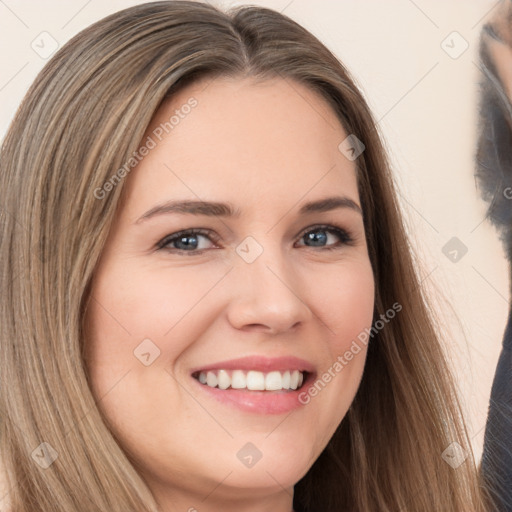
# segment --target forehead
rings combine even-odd
[[[276,202],[295,204],[303,197],[309,200],[339,192],[358,200],[355,163],[347,159],[337,146],[348,136],[330,105],[317,93],[294,81],[278,78],[256,83],[253,79],[216,78],[212,80],[205,80],[189,85],[164,103],[156,113],[141,143],[153,146],[131,173],[126,184],[127,204],[133,215],[142,208],[160,201],[188,198],[230,201],[242,209],[257,206],[261,208]]]

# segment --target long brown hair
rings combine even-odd
[[[369,254],[376,282],[375,321],[395,303],[402,305],[400,313],[370,339],[364,376],[351,407],[322,454],[295,487],[294,507],[309,511],[439,511],[462,512],[487,510],[453,381],[418,276],[417,265],[409,246],[385,152],[370,110],[344,66],[320,41],[288,17],[263,7],[239,7],[226,12],[207,4],[185,1],[165,1],[139,5],[111,15],[82,31],[55,54],[38,76],[25,97],[3,142],[0,159],[1,243],[0,376],[1,454],[7,473],[13,512],[158,511],[157,505],[145,483],[109,429],[93,398],[83,355],[85,339],[83,320],[88,303],[90,282],[116,212],[126,178],[121,180],[99,200],[96,193],[136,152],[153,115],[164,99],[198,78],[250,76],[262,80],[271,77],[300,82],[320,94],[334,110],[346,132],[363,141],[365,149],[356,162]],[[470,453],[457,469],[446,463],[442,454],[455,441]]]

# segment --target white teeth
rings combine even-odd
[[[265,378],[265,389],[268,390],[276,390],[283,389],[282,384],[282,378],[281,373],[277,371],[273,371],[273,372],[268,373]]]
[[[218,375],[218,387],[221,389],[227,389],[231,384],[231,379],[228,374],[225,370],[219,370]]]
[[[234,389],[242,389],[247,387],[247,381],[246,376],[244,372],[240,370],[234,370],[231,377],[231,387]]]
[[[281,372],[277,371],[273,371],[266,373],[255,371],[232,370],[231,374],[226,370],[222,369],[216,371],[200,372],[197,378],[201,383],[213,388],[217,387],[224,390],[229,388],[238,389],[244,389],[261,391],[265,390],[269,391],[286,390],[290,389],[295,390],[302,385],[304,378],[303,372],[297,370]]]
[[[247,372],[247,389],[252,390],[265,390],[265,377],[262,372],[252,371]]]
[[[218,380],[216,375],[214,372],[208,371],[206,377],[206,384],[210,387],[216,387],[218,383]]]
[[[282,377],[282,388],[285,389],[290,389],[290,373],[289,371],[285,371]]]
[[[295,389],[297,389],[299,380],[299,373],[298,371],[294,371],[291,373],[290,382],[290,388]]]

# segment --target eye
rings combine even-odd
[[[204,247],[200,247],[199,238],[205,238],[209,240],[219,238],[215,236],[210,231],[202,229],[188,229],[190,230],[185,230],[169,235],[160,241],[157,245],[158,249],[164,249],[170,252],[187,253],[191,255],[199,253],[206,248]],[[175,247],[167,247],[171,245]]]
[[[328,250],[338,249],[345,245],[353,245],[354,240],[348,231],[340,227],[329,225],[319,225],[307,228],[307,231],[303,231],[301,238],[302,239],[313,244],[313,245],[307,247],[319,247]],[[327,234],[334,235],[341,241],[338,243],[332,244],[325,246],[323,244],[328,242],[329,238]]]
[[[206,247],[200,243],[200,239],[203,238],[212,242],[218,242],[220,237],[209,230],[195,228],[193,229],[183,230],[167,236],[157,243],[157,249],[179,254],[193,255],[197,255],[208,249],[206,241]],[[307,228],[300,236],[300,239],[312,244],[306,247],[317,247],[324,250],[329,250],[338,249],[344,246],[353,244],[354,240],[348,231],[340,227],[329,225],[319,225]],[[323,245],[329,241],[329,235],[339,239],[338,243]]]

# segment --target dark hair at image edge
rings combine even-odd
[[[195,80],[228,77],[278,78],[306,85],[327,101],[337,115],[347,134],[355,134],[367,148],[355,162],[369,252],[376,283],[375,320],[396,302],[403,308],[370,342],[362,381],[352,406],[320,457],[295,486],[294,503],[296,510],[331,512],[342,510],[386,512],[439,510],[453,512],[488,511],[451,374],[429,309],[423,295],[415,261],[406,236],[385,152],[366,102],[339,60],[302,27],[280,13],[260,7],[241,7],[225,13],[207,4],[176,1],[142,4],[116,13],[83,30],[55,54],[38,76],[25,97],[4,140],[0,154],[1,282],[0,410],[1,418],[1,457],[7,472],[12,512],[105,512],[155,512],[159,509],[131,459],[114,437],[90,390],[84,350],[87,336],[83,320],[88,303],[91,279],[122,198],[124,179],[100,201],[93,195],[139,148],[146,129],[162,101]],[[32,459],[30,453],[44,440],[59,453],[50,469],[42,471]],[[455,470],[442,459],[441,454],[455,440],[470,452],[467,460]]]
[[[491,222],[499,231],[508,259],[512,261],[512,150],[512,96],[512,88],[507,96],[507,86],[499,70],[512,67],[512,0],[502,0],[490,21],[483,26],[479,49],[479,66],[482,73],[480,77],[478,139],[476,155],[476,176],[482,197],[488,202],[487,216]]]
[[[512,268],[512,83],[512,0],[501,0],[493,11],[493,15],[482,28],[479,50],[480,79],[478,137],[476,155],[476,176],[481,195],[488,203],[487,217],[499,232],[509,263],[509,274]],[[512,310],[509,303],[509,315],[503,338],[502,347],[492,385],[484,438],[484,446],[480,465],[486,487],[497,504],[496,510],[510,510],[512,506],[512,454],[509,441],[512,430],[512,349]]]

